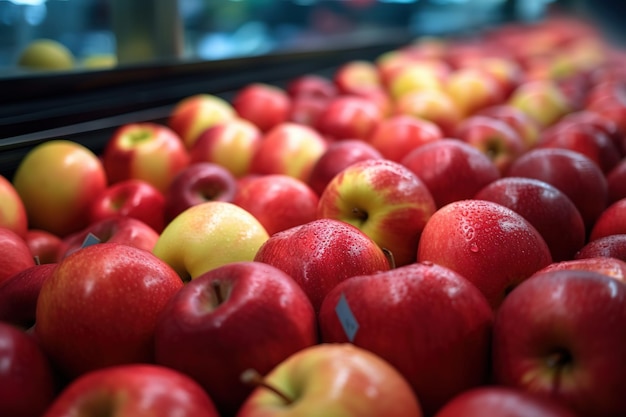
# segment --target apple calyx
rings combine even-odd
[[[357,207],[353,207],[351,211],[353,215],[353,217],[357,220],[362,224],[366,222],[368,218],[368,212]]]
[[[241,375],[241,381],[247,385],[251,385],[258,388],[259,387],[269,390],[279,397],[286,405],[293,404],[294,400],[276,387],[268,383],[256,370],[252,369],[246,369]]]
[[[562,375],[566,368],[570,367],[573,361],[572,355],[568,350],[564,349],[557,349],[547,357],[545,362],[548,368],[554,375],[553,388],[557,392],[559,389]]]

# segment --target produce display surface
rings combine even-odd
[[[419,38],[366,59],[347,58],[331,72],[302,70],[281,84],[257,79],[226,95],[210,91],[194,91],[168,105],[162,95],[157,112],[140,111],[135,102],[123,122],[93,146],[63,136],[39,138],[17,108],[0,120],[22,120],[13,126],[16,139],[0,142],[0,150],[22,149],[19,162],[2,167],[0,178],[0,417],[267,417],[274,416],[379,417],[461,416],[626,417],[626,82],[626,52],[607,42],[591,23],[559,15],[532,24],[508,23],[468,38]],[[36,111],[50,115],[60,132],[66,116],[61,109],[45,108]]]

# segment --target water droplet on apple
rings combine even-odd
[[[479,249],[476,243],[474,242],[473,241],[470,245],[470,251],[474,253],[476,253],[480,250]]]
[[[433,266],[433,262],[429,261],[422,261],[421,264],[425,266],[429,267]]]

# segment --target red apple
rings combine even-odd
[[[0,174],[0,226],[12,230],[20,236],[24,237],[28,228],[28,219],[25,206],[19,194],[11,182],[5,177]]]
[[[482,109],[476,114],[493,118],[504,122],[514,129],[524,141],[526,149],[533,148],[537,143],[539,139],[540,129],[535,120],[521,110],[509,104],[500,104]]]
[[[65,243],[61,237],[47,231],[38,229],[29,229],[24,239],[36,263],[41,264],[56,263],[62,255],[66,252],[67,248]]]
[[[626,133],[626,83],[611,83],[605,92],[598,92],[595,87],[590,91],[585,109],[599,114],[603,117],[608,119],[616,123],[622,135]],[[621,143],[624,144],[624,139]]]
[[[9,417],[37,417],[41,416],[54,399],[56,392],[55,382],[53,372],[49,362],[37,341],[29,334],[5,322],[0,322],[0,381],[0,414]]]
[[[146,181],[137,179],[129,179],[111,185],[97,197],[94,199],[89,211],[89,222],[94,223],[108,218],[121,216],[135,218],[145,223],[157,232],[163,231],[164,223],[164,216],[165,198],[162,192]]]
[[[606,177],[608,189],[608,200],[607,204],[611,204],[626,197],[626,158],[623,158],[611,171],[606,174]]]
[[[618,125],[615,121],[603,116],[599,113],[583,109],[578,111],[573,112],[566,115],[561,119],[561,123],[583,123],[599,130],[606,134],[612,140],[620,155],[623,156],[626,154],[626,143],[624,134],[620,130]]]
[[[626,283],[626,261],[606,256],[600,256],[588,258],[572,259],[553,263],[539,270],[530,277],[533,278],[545,272],[548,272],[556,270],[586,270],[603,274]]]
[[[281,88],[267,84],[261,83],[253,83],[246,86],[237,92],[233,98],[232,103],[234,109],[240,117],[251,122],[262,131],[265,132],[282,123],[287,122],[291,105],[291,100],[288,94]]]
[[[77,251],[62,260],[42,286],[37,303],[35,333],[44,350],[62,374],[71,379],[92,370],[114,365],[130,363],[148,363],[153,361],[153,338],[158,316],[172,296],[184,285],[177,273],[165,263],[147,251],[126,245],[113,243],[103,243],[89,246]]]
[[[543,181],[529,178],[517,177],[505,177],[488,184],[475,195],[475,199],[491,201],[509,208],[521,215],[533,225],[541,235],[550,249],[553,261],[560,261],[572,259],[575,254],[586,242],[586,231],[582,216],[572,201],[562,192],[555,187]]]
[[[626,261],[626,234],[613,234],[590,241],[577,252],[574,259],[579,259],[601,257],[611,257]]]
[[[0,258],[0,285],[17,273],[35,265],[34,259],[24,239],[11,230],[3,227],[0,227]]]
[[[198,162],[189,165],[177,174],[168,188],[165,193],[164,214],[165,223],[167,224],[185,210],[193,206],[209,201],[219,201],[232,202],[237,188],[237,180],[227,169],[222,166],[215,163],[207,162]]]
[[[340,94],[356,94],[360,92],[382,88],[382,82],[376,65],[372,62],[365,60],[351,60],[339,66],[336,70],[333,76],[333,80]]]
[[[403,95],[395,101],[394,110],[396,114],[405,114],[424,119],[434,123],[438,126],[446,137],[453,137],[458,125],[464,117],[461,112],[458,106],[446,92],[436,89],[424,89],[426,90],[408,93]]]
[[[611,235],[620,234],[626,234],[626,197],[613,203],[606,208],[600,215],[596,221],[590,233],[589,240],[591,241]]]
[[[331,79],[315,74],[304,74],[293,79],[286,85],[286,91],[292,98],[309,97],[319,98],[323,100],[334,98],[338,93],[337,88]]]
[[[534,273],[552,262],[549,248],[540,234],[527,220],[513,210],[493,202],[481,200],[461,200],[444,206],[434,213],[424,228],[418,250],[417,258],[420,262],[429,261],[449,268],[461,274],[480,289],[493,308],[497,309],[510,291],[517,285]]]
[[[149,122],[126,124],[116,130],[108,140],[102,153],[101,158],[110,184],[130,179],[138,179],[148,182],[160,191],[165,192],[176,174],[189,164],[189,155],[184,143],[177,133],[164,125]]]
[[[320,114],[315,127],[323,136],[328,137],[334,140],[357,139],[365,139],[370,135],[383,118],[383,114],[380,107],[373,101],[368,99],[351,95],[349,96],[339,96],[331,100],[322,114]]]
[[[490,347],[493,313],[485,298],[477,288],[460,275],[449,269],[430,263],[415,263],[410,265],[383,272],[349,278],[330,291],[323,301],[319,315],[320,330],[323,342],[334,343],[350,342],[376,354],[388,361],[407,379],[420,401],[425,415],[431,415],[454,396],[463,391],[487,382],[489,373]]]
[[[137,417],[141,416],[162,417],[178,416],[183,417],[219,417],[212,400],[197,383],[187,376],[169,368],[147,364],[131,364],[110,367],[89,372],[73,381],[62,391],[42,417],[64,417],[72,415],[80,416],[111,415],[122,417]]]
[[[317,325],[315,313],[305,293],[292,278],[281,270],[261,262],[234,262],[212,270],[191,281],[175,295],[162,312],[155,331],[155,358],[158,363],[182,372],[194,378],[207,391],[222,415],[233,415],[253,389],[243,383],[239,380],[242,373],[251,367],[262,374],[267,373],[293,353],[317,343]]]
[[[472,198],[483,187],[500,178],[500,172],[492,160],[481,151],[467,143],[456,139],[442,139],[423,146],[410,152],[400,162],[418,176],[426,186],[433,197],[438,209],[451,202]]]
[[[273,234],[259,249],[254,257],[254,261],[267,263],[287,273],[302,287],[317,312],[326,294],[336,285],[349,277],[388,270],[390,265],[386,255],[375,242],[357,228],[342,221],[330,219],[320,219]]]
[[[396,101],[402,99],[405,95],[428,90],[435,90],[444,91],[445,83],[449,77],[451,72],[449,66],[439,60],[417,60],[398,67],[384,75],[385,83],[392,98]]]
[[[585,270],[563,270],[544,273],[519,285],[505,299],[496,315],[493,336],[493,370],[495,383],[515,387],[553,399],[570,408],[578,415],[592,417],[625,415],[626,411],[626,400],[622,388],[626,382],[626,333],[615,330],[626,326],[626,285],[605,275]]]
[[[263,175],[250,179],[238,187],[233,197],[232,202],[249,212],[261,223],[269,235],[293,227],[307,223],[316,219],[319,197],[306,183],[296,178],[285,175]]]
[[[319,117],[325,110],[329,102],[329,99],[321,98],[313,96],[308,96],[304,95],[293,98],[291,102],[291,106],[289,114],[288,121],[307,126],[314,127],[317,125]]]

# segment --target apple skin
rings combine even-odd
[[[189,164],[189,154],[181,138],[171,129],[164,125],[150,122],[126,124],[117,129],[108,140],[102,152],[101,159],[110,184],[114,184],[132,178],[146,181],[162,192],[166,191],[176,174]]]
[[[567,114],[574,111],[572,104],[561,90],[554,80],[547,79],[543,80],[531,80],[521,83],[511,94],[506,103],[519,109],[529,116],[543,129],[555,123]]]
[[[349,277],[382,271],[390,270],[390,264],[385,254],[378,245],[359,229],[347,223],[332,219],[318,219],[274,234],[259,248],[253,260],[269,264],[287,273],[303,288],[317,313],[326,294],[336,285]]]
[[[191,207],[180,214],[168,224],[159,237],[153,251],[156,256],[170,265],[185,282],[192,279],[212,269],[231,262],[240,261],[251,261],[261,246],[269,237],[268,233],[257,219],[250,213],[244,209],[232,203],[216,201],[209,201]]]
[[[233,119],[237,117],[237,113],[229,102],[220,97],[209,94],[195,94],[182,99],[176,103],[167,120],[167,124],[173,131],[177,133],[184,143],[187,149],[191,149],[201,133],[214,126]]]
[[[623,261],[626,261],[626,234],[616,234],[594,239],[596,240],[590,241],[577,252],[574,259],[579,259],[601,257],[612,257],[617,258]]]
[[[380,107],[373,101],[365,98],[353,95],[340,95],[330,100],[324,112],[320,114],[315,127],[318,132],[332,140],[359,139],[366,139],[374,130],[383,118],[383,114]]]
[[[474,197],[475,199],[491,201],[509,208],[521,215],[532,224],[541,235],[550,249],[553,261],[561,261],[572,259],[575,254],[586,242],[586,232],[583,218],[574,204],[565,194],[546,182],[529,178],[517,177],[504,177],[489,184],[479,191]]]
[[[482,387],[474,388],[460,394],[454,398],[438,411],[435,417],[482,417],[487,415],[502,417],[578,417],[572,411],[553,400],[542,397],[523,390],[501,386],[489,385]]]
[[[89,214],[89,223],[94,223],[107,218],[122,216],[134,218],[144,222],[157,232],[160,233],[164,226],[164,217],[165,197],[161,191],[146,181],[138,179],[129,179],[110,185],[95,199],[90,207]]]
[[[426,144],[439,140],[443,138],[443,134],[441,130],[435,123],[408,115],[396,115],[385,119],[380,122],[366,141],[380,152],[384,158],[392,161],[399,162],[406,154],[415,149]]]
[[[293,353],[317,343],[317,323],[314,311],[305,293],[292,278],[279,269],[260,262],[234,262],[209,271],[190,282],[174,296],[162,312],[155,331],[155,354],[156,362],[182,372],[194,378],[207,391],[222,415],[234,415],[253,388],[241,382],[240,375],[250,367],[262,374],[267,373]]]
[[[568,149],[556,148],[536,148],[527,152],[515,161],[507,172],[506,176],[534,178],[548,183],[566,194],[576,206],[583,218],[587,232],[591,229],[597,218],[607,206],[608,194],[608,186],[606,178],[599,167],[591,159],[580,153]]]
[[[48,231],[61,237],[84,228],[88,223],[88,210],[93,201],[107,187],[107,177],[103,165],[94,153],[78,143],[65,140],[51,140],[38,145],[31,149],[21,161],[13,178],[13,184],[20,196],[27,211],[29,227]]]
[[[523,282],[509,294],[498,311],[494,325],[492,366],[495,383],[521,389],[554,399],[573,410],[576,414],[592,417],[625,415],[626,411],[626,399],[622,392],[626,377],[626,334],[614,330],[626,326],[626,285],[612,278],[595,272],[582,270],[563,270],[548,272]]]
[[[448,78],[451,71],[448,66],[432,61],[423,60],[410,63],[396,68],[385,76],[385,83],[390,94],[395,101],[401,100],[405,95],[428,90],[435,90],[444,91],[445,82]],[[455,105],[460,109],[455,100]]]
[[[304,74],[289,81],[286,87],[286,91],[292,98],[309,97],[319,98],[320,99],[325,100],[333,98],[338,95],[337,87],[331,79],[315,74]]]
[[[269,235],[293,227],[310,222],[317,218],[317,209],[320,197],[304,182],[296,178],[285,175],[274,174],[258,176],[240,184],[235,193],[232,202],[250,212],[263,226]]]
[[[66,244],[62,238],[52,233],[38,229],[29,229],[24,239],[33,257],[37,263],[41,264],[56,263],[67,250]]]
[[[37,301],[35,333],[44,350],[60,373],[71,379],[92,370],[114,365],[129,363],[149,363],[154,360],[153,343],[154,332],[159,314],[173,295],[183,287],[183,282],[173,269],[148,251],[117,243],[102,243],[89,246],[77,251],[60,261],[50,277],[44,281]]]
[[[502,88],[493,75],[478,68],[466,67],[454,70],[445,81],[444,89],[457,105],[461,112],[461,114],[467,118],[484,108],[504,102],[505,95]]]
[[[232,202],[237,189],[237,180],[233,174],[224,167],[215,163],[207,162],[198,162],[189,165],[176,175],[164,195],[164,216],[166,225],[182,212],[190,207],[209,201],[217,201]]]
[[[220,417],[213,402],[197,383],[189,377],[174,370],[162,366],[147,364],[130,364],[109,367],[105,369],[95,370],[81,376],[66,386],[46,411],[43,417],[65,417],[70,415],[80,417],[110,414],[121,417],[136,417],[140,416],[167,417],[175,415],[182,417]]]
[[[319,315],[320,330],[323,342],[332,343],[350,342],[376,354],[388,361],[403,375],[412,387],[421,404],[425,415],[432,415],[452,397],[463,391],[487,383],[489,375],[490,348],[493,312],[482,293],[473,285],[459,274],[441,266],[429,263],[415,263],[383,272],[349,278],[330,291],[323,301]],[[351,341],[348,337],[335,309],[343,296],[359,326]]]
[[[45,355],[37,341],[32,335],[10,324],[0,321],[0,362],[2,366],[0,370],[0,414],[4,416],[19,417],[40,417],[56,396],[56,383],[51,365]]]
[[[417,398],[406,381],[392,365],[373,353],[350,344],[319,344],[301,350],[293,354],[278,365],[266,376],[265,381],[295,400],[292,404],[288,405],[274,393],[262,387],[256,388],[243,404],[236,417],[316,416],[375,417],[382,416],[419,417],[423,415]]]
[[[533,148],[538,142],[540,135],[540,129],[537,123],[528,114],[517,108],[505,103],[484,108],[476,114],[479,115],[489,117],[505,122],[517,132],[523,140],[527,149]]]
[[[397,266],[406,265],[415,261],[417,248],[421,233],[427,221],[436,210],[435,202],[426,185],[411,171],[399,163],[385,159],[361,161],[350,165],[331,180],[320,197],[317,212],[318,218],[328,218],[343,221],[357,227],[383,249],[390,251]]]
[[[291,103],[290,96],[281,88],[272,85],[261,83],[253,83],[245,86],[236,93],[232,100],[232,105],[239,117],[251,122],[263,132],[267,132],[274,127],[288,120]]]
[[[425,89],[427,90],[418,91],[405,94],[396,100],[394,107],[395,114],[405,114],[424,119],[434,123],[439,127],[445,137],[453,137],[458,125],[464,117],[457,105],[447,93],[441,90],[433,89]]]
[[[292,100],[289,114],[288,121],[315,128],[316,125],[320,116],[325,110],[330,100],[328,99],[312,96],[303,95],[295,97]]]
[[[619,155],[623,157],[626,153],[626,143],[624,140],[624,136],[616,122],[595,112],[583,109],[578,111],[573,112],[566,115],[561,119],[560,123],[574,123],[576,124],[581,123],[592,127],[601,131],[609,137],[617,150]]]
[[[37,299],[43,284],[52,273],[56,267],[56,263],[50,263],[32,266],[13,275],[12,277],[0,284],[0,321],[12,324],[24,329],[30,329],[35,323]]]
[[[24,239],[8,228],[0,227],[0,252],[3,256],[0,256],[0,285],[9,279],[15,274],[28,268],[36,264],[34,259]]]
[[[455,139],[445,138],[423,146],[410,152],[402,159],[401,163],[417,175],[426,186],[435,200],[436,206],[440,208],[452,202],[471,198],[482,188],[501,177],[499,170],[491,159],[485,154],[468,143]]]
[[[351,60],[339,66],[334,72],[333,79],[339,93],[344,95],[357,94],[364,91],[368,91],[382,88],[382,82],[376,65],[372,62],[365,60]]]
[[[535,272],[529,279],[541,275],[542,273],[557,270],[586,270],[603,274],[625,283],[626,283],[626,261],[611,257],[600,256],[588,258],[572,259],[553,263]]]
[[[494,202],[470,199],[453,202],[443,207],[433,214],[423,230],[419,245],[417,258],[419,262],[429,261],[449,268],[461,274],[480,289],[494,310],[497,310],[508,292],[535,272],[552,262],[550,251],[542,236],[530,223],[519,214],[508,208]]]
[[[626,198],[617,201],[608,206],[600,215],[596,221],[592,229],[588,240],[591,241],[611,235],[620,234],[626,234]]]
[[[367,142],[359,139],[347,139],[341,141],[333,142],[329,144],[326,150],[318,159],[314,165],[308,180],[308,185],[320,196],[328,184],[339,172],[356,162],[372,159],[384,159],[379,151]]]
[[[190,164],[201,162],[211,162],[222,166],[230,171],[232,175],[238,178],[245,176],[250,172],[250,166],[252,158],[262,139],[262,133],[255,125],[248,121],[240,118],[225,121],[203,131],[189,150]]]
[[[607,184],[608,188],[608,204],[611,204],[626,197],[626,158],[624,158],[608,173],[606,175]]]
[[[26,209],[19,194],[11,182],[5,177],[0,174],[0,226],[11,230],[20,236],[24,237],[28,229],[28,219]]]

